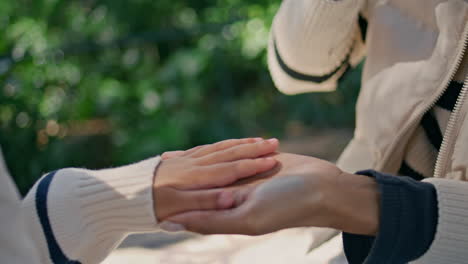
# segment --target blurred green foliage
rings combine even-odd
[[[359,69],[347,74],[338,92],[292,96],[281,95],[274,87],[267,69],[265,52],[270,24],[279,4],[280,0],[206,0],[192,1],[170,0],[81,0],[1,0],[0,5],[0,122],[0,141],[8,166],[23,194],[42,173],[66,166],[74,166],[94,168],[129,163],[167,150],[180,149],[223,139],[250,136],[283,136],[291,123],[316,127],[333,126],[352,126],[354,122],[354,105],[360,81]]]

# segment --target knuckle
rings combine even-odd
[[[248,150],[251,155],[255,155],[259,152],[264,151],[262,150],[266,147],[264,143],[262,142],[257,142],[259,143],[252,144],[248,146]]]
[[[215,143],[211,145],[214,149],[218,149],[219,148],[225,144],[225,141],[222,141]]]
[[[185,178],[190,179],[190,181],[194,182],[199,181],[199,178],[206,174],[206,171],[203,170],[199,167],[189,168],[185,173]]]
[[[244,139],[243,138],[242,143],[253,143],[257,141],[253,138],[246,138],[248,139]]]
[[[218,143],[218,146],[226,146],[226,145],[228,146],[232,144],[236,143],[236,139],[227,139],[229,140],[225,140]]]
[[[237,148],[230,148],[223,151],[218,155],[217,154],[217,158],[224,160],[231,160],[235,159],[238,155],[238,151]]]
[[[206,149],[207,147],[211,147],[210,146],[209,144],[203,144],[205,145],[201,145],[193,148],[190,150],[196,151]]]
[[[271,145],[266,141],[261,141],[260,143],[259,141],[257,145],[258,149],[265,149],[269,147]]]
[[[208,204],[205,198],[204,200],[203,197],[196,197],[195,199],[195,203],[197,207],[196,209],[210,209],[208,208]]]
[[[214,152],[216,152],[223,149],[227,143],[224,141],[220,141],[222,142],[218,142],[212,145],[211,145],[213,153]]]
[[[193,148],[193,150],[199,150],[207,147],[211,145],[208,144],[203,144],[205,145],[201,145]]]
[[[197,146],[190,149],[185,152],[189,153],[192,153],[196,151],[197,151],[205,146],[206,145],[199,145],[201,146]]]
[[[198,166],[205,166],[209,164],[213,159],[211,155],[207,155],[207,156],[198,157],[193,160],[193,164],[194,164]]]
[[[239,156],[244,152],[242,146],[240,147],[238,147],[230,149],[227,154],[232,157],[237,157]]]
[[[243,160],[235,163],[234,167],[234,171],[238,174],[244,173],[250,166],[251,161],[249,160]]]

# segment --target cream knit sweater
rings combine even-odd
[[[140,232],[149,232],[158,230],[157,222],[154,211],[152,187],[154,172],[161,158],[156,157],[123,167],[101,170],[89,170],[72,168],[59,170],[45,175],[37,182],[22,202],[8,173],[0,153],[0,263],[10,264],[49,263],[100,263],[129,233]]]
[[[363,86],[372,78],[401,62],[428,60],[437,39],[437,30],[445,33],[453,29],[455,24],[445,24],[442,15],[459,12],[458,18],[462,21],[466,6],[466,1],[455,0],[451,1],[438,0],[432,1],[415,0],[411,1],[397,0],[284,0],[273,22],[268,52],[268,65],[275,84],[279,90],[287,94],[295,94],[307,92],[333,91],[337,86],[337,81],[348,66],[356,64],[369,49],[374,52],[366,60],[363,79]],[[439,214],[437,229],[434,240],[428,251],[416,263],[468,263],[468,183],[455,180],[457,175],[443,175],[444,179],[431,177],[423,180],[434,185],[437,192]],[[360,155],[363,164],[352,164],[357,170],[371,168],[372,161],[381,158],[379,151],[369,150],[371,157],[363,155],[369,152],[352,153],[345,151],[346,157]],[[359,28],[359,14],[369,19],[369,30],[373,35],[372,42],[365,47],[362,34]],[[460,39],[444,39],[444,35],[439,35],[439,42],[453,45],[459,43]],[[459,71],[467,66],[462,64],[457,75],[464,75],[456,79],[468,81],[467,74]],[[402,46],[386,45],[386,39],[397,38],[407,38],[391,42]],[[408,29],[392,29],[393,24],[400,26],[406,22]],[[378,84],[372,91],[366,89],[367,95],[373,93],[377,94]],[[379,118],[386,119],[386,112],[379,112]],[[424,36],[425,41],[416,41],[417,36]],[[416,42],[419,48],[407,48]],[[396,93],[405,87],[393,87]],[[357,122],[366,117],[357,115]],[[388,112],[394,113],[399,111],[389,108]],[[379,98],[380,102],[385,105],[385,98]],[[400,49],[395,54],[383,52],[394,51]],[[375,60],[375,55],[385,59]],[[450,21],[457,21],[452,18],[445,18]],[[359,150],[359,145],[352,150]],[[465,15],[465,32],[467,27]],[[394,33],[390,36],[384,33]],[[419,33],[412,35],[408,32]],[[395,74],[394,79],[400,78]],[[465,33],[465,46],[467,42]],[[403,84],[395,82],[398,86]],[[367,120],[372,124],[373,120]]]

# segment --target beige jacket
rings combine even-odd
[[[367,58],[364,67],[361,90],[357,104],[357,119],[354,137],[340,157],[338,163],[341,168],[350,172],[371,168],[385,172],[396,173],[402,160],[406,144],[424,113],[435,104],[459,69],[468,44],[468,2],[461,0],[339,0],[285,0],[275,18],[272,29],[268,55],[269,67],[274,81],[279,90],[287,94],[334,90],[338,80],[348,65],[346,61],[353,65],[358,63],[365,54]],[[438,194],[439,222],[434,241],[427,253],[418,260],[422,263],[468,263],[468,186],[466,170],[468,166],[468,102],[466,94],[468,80],[465,75],[465,84],[447,127],[433,177],[425,180],[435,185]],[[368,20],[366,41],[358,25],[360,14]]]

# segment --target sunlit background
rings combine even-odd
[[[359,70],[347,74],[339,90],[333,93],[284,96],[276,90],[268,73],[265,52],[270,24],[279,4],[280,0],[216,0],[194,1],[170,0],[81,0],[1,0],[0,5],[0,133],[0,141],[10,170],[23,194],[42,173],[62,167],[73,166],[96,168],[129,163],[167,150],[180,149],[228,138],[259,136],[284,138],[292,131],[303,131],[303,127],[322,128],[353,127],[354,103],[359,83]]]

